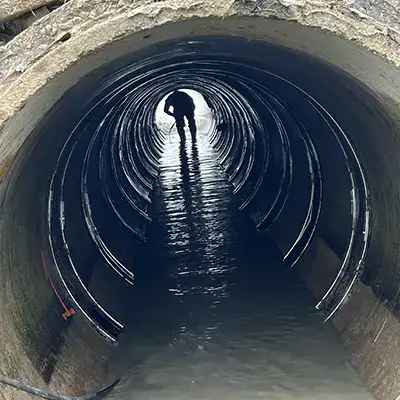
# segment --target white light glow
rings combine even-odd
[[[198,131],[208,132],[212,122],[212,113],[206,102],[201,94],[196,91],[188,89],[178,89],[181,91],[186,93],[191,96],[195,104],[195,118]],[[169,131],[175,121],[174,118],[164,113],[165,101],[170,94],[169,92],[162,100],[157,107],[155,115],[155,120],[157,125],[161,130],[165,131]],[[173,131],[176,129],[174,126]]]

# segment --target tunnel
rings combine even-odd
[[[163,21],[151,28],[135,27],[136,32],[116,37],[90,52],[79,49],[73,34],[23,73],[7,75],[1,110],[1,228],[0,232],[2,337],[0,371],[9,384],[1,387],[3,400],[33,398],[20,388],[22,383],[57,396],[89,396],[111,399],[285,399],[304,398],[397,400],[400,392],[400,351],[398,241],[398,171],[399,71],[392,63],[355,42],[331,33],[282,19],[242,16],[184,18],[180,21]],[[185,128],[186,140],[181,143],[173,117],[168,119],[163,111],[164,101],[175,89],[189,94],[195,102],[196,138]],[[92,46],[96,36],[91,31],[81,42]],[[73,63],[64,61],[76,51],[78,55]]]

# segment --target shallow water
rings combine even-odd
[[[145,270],[138,274],[138,292],[136,303],[132,305],[131,327],[121,339],[121,358],[128,373],[109,398],[128,400],[184,400],[218,399],[241,400],[265,399],[272,400],[306,399],[343,400],[367,400],[373,398],[348,363],[346,354],[334,329],[315,314],[314,301],[299,279],[280,262],[278,253],[273,244],[262,241],[250,227],[244,215],[240,214],[230,186],[206,137],[199,133],[198,144],[193,144],[188,140],[185,147],[180,147],[176,134],[166,143],[161,162],[161,171],[154,201],[154,222],[149,234],[149,240],[153,250]]]

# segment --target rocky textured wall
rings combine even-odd
[[[13,19],[29,12],[34,15],[36,10],[40,8],[49,4],[56,3],[58,0],[2,0],[0,7],[0,22],[9,21]]]
[[[5,1],[0,4],[0,50],[4,45],[30,26],[70,0],[35,0],[22,0],[20,1]]]

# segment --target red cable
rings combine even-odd
[[[70,314],[74,314],[74,310],[73,309],[69,310],[64,303],[56,289],[48,271],[45,258],[44,252],[42,249],[41,253],[43,264],[43,266],[46,278],[48,279],[51,285],[53,290],[61,304],[65,310],[66,311],[66,315],[69,316]],[[63,316],[65,315],[64,313]]]

